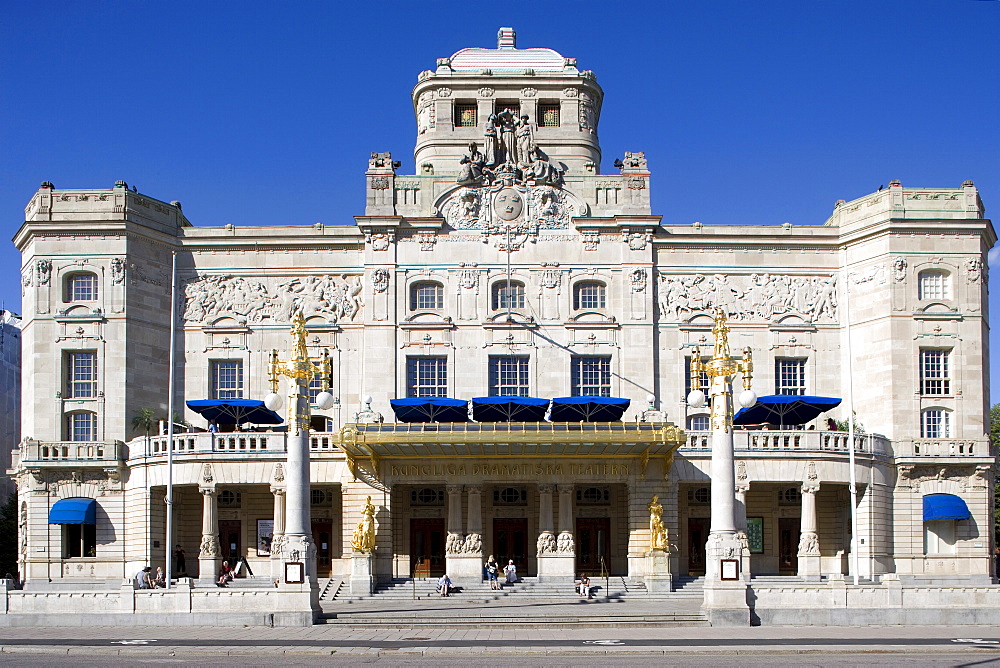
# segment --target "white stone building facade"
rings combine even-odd
[[[512,33],[502,33],[498,49],[464,49],[420,74],[412,95],[416,123],[415,174],[400,175],[390,153],[372,152],[366,173],[365,208],[347,225],[192,227],[179,206],[128,189],[60,189],[46,182],[31,199],[15,243],[23,255],[23,439],[12,466],[21,508],[20,561],[25,582],[117,580],[147,563],[165,563],[166,437],[130,426],[142,408],[166,418],[172,257],[177,256],[176,407],[191,399],[265,398],[270,351],[287,350],[290,321],[300,309],[307,318],[310,354],[330,353],[333,371],[325,382],[336,400],[331,410],[313,410],[311,478],[312,525],[319,576],[351,572],[351,538],[368,495],[377,508],[376,578],[477,574],[486,555],[515,559],[522,574],[564,577],[580,571],[649,579],[649,501],[658,494],[669,539],[668,578],[703,574],[711,494],[736,494],[740,525],[749,535],[742,568],[747,575],[811,578],[852,575],[851,534],[856,531],[860,577],[978,584],[991,582],[993,454],[988,441],[986,253],[997,239],[974,184],[920,189],[899,184],[836,206],[828,220],[813,226],[667,226],[650,208],[651,175],[643,152],[624,153],[612,174],[602,174],[598,127],[604,94],[594,74],[550,49],[515,49]],[[211,433],[199,414],[182,409],[195,431],[177,434],[173,469],[175,541],[186,553],[186,574],[210,580],[223,559],[246,558],[256,574],[277,573],[269,552],[284,509],[284,434],[280,431]],[[801,429],[736,431],[736,489],[717,490],[709,477],[708,413],[687,406],[689,357],[712,343],[712,312],[721,307],[729,317],[731,347],[753,349],[757,394],[853,395],[857,418],[868,434],[857,437],[858,524],[851,528],[847,433],[827,430],[826,415]],[[391,399],[418,396],[474,397],[519,393],[542,398],[597,394],[631,399],[623,426],[567,435],[549,426],[483,432],[471,422],[445,434],[435,425],[392,428]],[[969,518],[923,522],[923,499],[930,494],[956,495],[969,507]],[[64,498],[94,500],[94,523],[49,524],[53,507]],[[847,401],[828,416],[847,419]]]

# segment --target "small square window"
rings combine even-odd
[[[560,108],[558,103],[544,103],[539,105],[538,112],[540,122],[539,127],[558,127],[560,124]]]
[[[477,104],[459,103],[455,103],[454,122],[455,127],[476,127]]]

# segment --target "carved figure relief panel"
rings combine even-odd
[[[808,322],[836,321],[838,316],[837,278],[833,276],[816,276],[761,274],[743,275],[707,274],[669,275],[661,272],[659,276],[658,303],[660,318],[664,320],[684,321],[695,315],[710,314],[716,308],[723,308],[730,319],[740,321],[778,321],[790,315],[797,316]]]
[[[235,277],[228,275],[204,275],[190,281],[184,286],[184,320],[191,323],[210,323],[222,317],[257,323],[267,320],[280,323],[290,322],[295,313],[301,310],[307,318],[318,315],[326,317],[331,322],[356,320],[364,306],[362,295],[363,286],[361,276],[344,274],[339,276],[328,275],[287,278],[255,277]]]

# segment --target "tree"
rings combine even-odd
[[[156,426],[156,418],[153,410],[146,408],[139,408],[137,413],[132,417],[131,424],[133,431],[144,431],[147,438]]]

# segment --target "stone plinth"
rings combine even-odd
[[[482,554],[449,554],[446,558],[446,572],[452,581],[456,583],[461,580],[468,581],[478,581],[482,580],[483,574],[483,566],[484,560]]]
[[[373,565],[374,559],[373,554],[355,553],[352,558],[352,570],[349,581],[351,595],[361,595],[368,596],[374,592]]]
[[[663,550],[650,550],[645,557],[645,579],[647,590],[651,593],[656,593],[669,592],[673,591],[672,586],[672,576],[670,570],[670,561],[669,554]]]
[[[539,581],[552,580],[563,582],[571,581],[575,574],[575,556],[571,554],[567,555],[551,555],[539,556],[537,559],[537,575]],[[598,575],[595,573],[590,573],[592,577]]]

